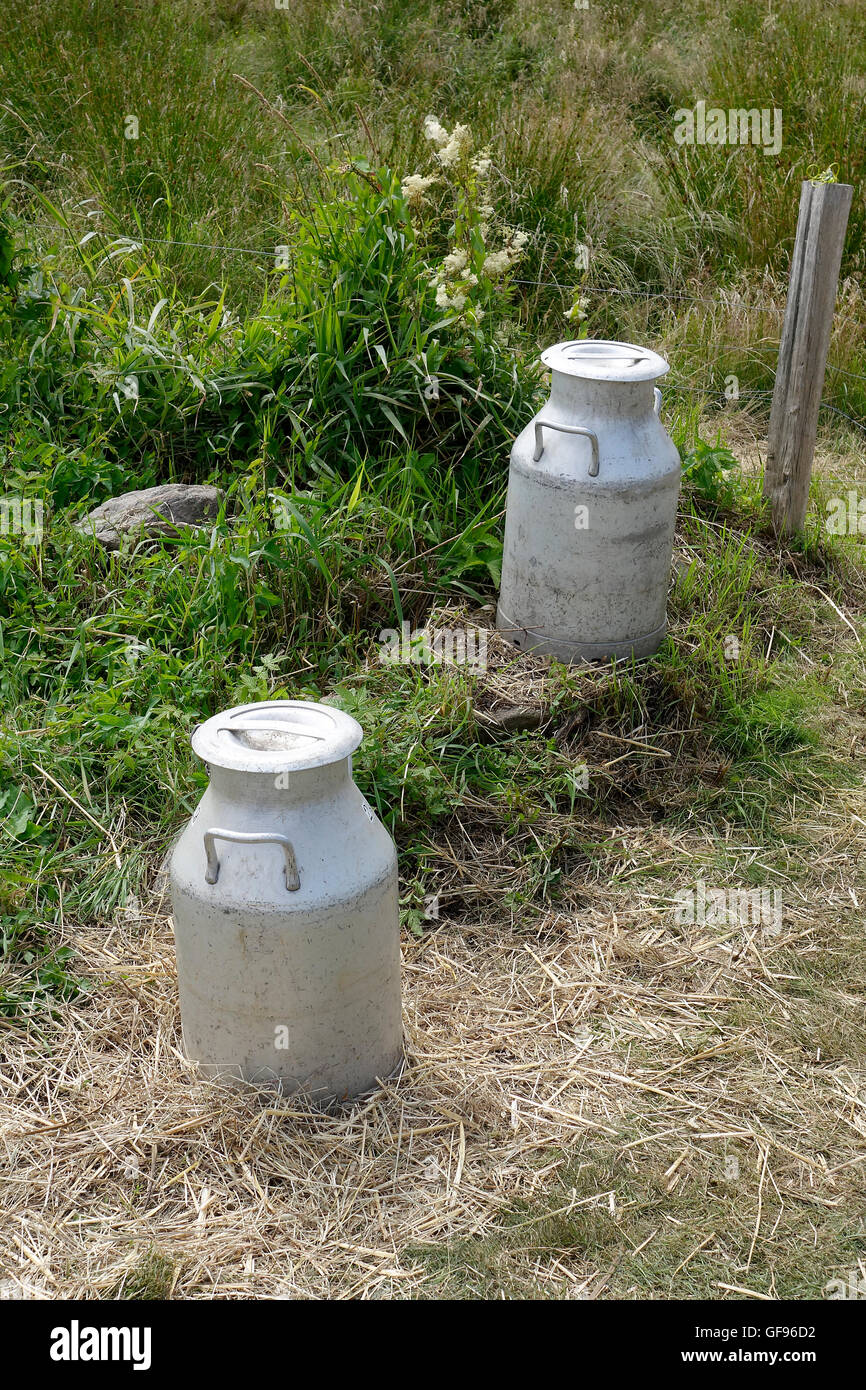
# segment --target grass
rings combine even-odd
[[[748,1270],[743,1276],[729,1273],[734,1288],[739,1276],[751,1292],[781,1299],[813,1301],[826,1297],[827,1267],[847,1272],[866,1252],[866,1232],[852,1233],[847,1215],[837,1210],[821,1221],[821,1264],[808,1255],[816,1227],[808,1204],[790,1209],[780,1202],[771,1208],[774,1218],[784,1212],[784,1223],[770,1257],[762,1250],[747,1264],[754,1227],[754,1210],[739,1208],[732,1196],[743,1197],[742,1169],[755,1167],[755,1158],[742,1143],[731,1143],[726,1153],[706,1154],[689,1171],[683,1191],[668,1196],[662,1158],[650,1148],[624,1178],[622,1164],[581,1164],[576,1182],[556,1188],[541,1204],[519,1203],[501,1219],[501,1234],[477,1238],[452,1246],[414,1249],[406,1253],[419,1259],[431,1276],[425,1296],[437,1299],[565,1299],[582,1298],[718,1300],[723,1289],[719,1270]],[[601,1276],[577,1283],[568,1270],[577,1255],[601,1270]],[[603,1198],[615,1191],[622,1209],[611,1212]],[[695,1248],[695,1207],[700,1209],[701,1248]],[[737,1179],[726,1178],[725,1159],[738,1163]],[[749,1178],[760,1178],[762,1158],[759,1150],[757,1169]],[[558,1282],[548,1271],[561,1270]],[[532,1276],[541,1267],[547,1277]]]
[[[112,1087],[129,1028],[161,1040],[174,1006],[159,865],[206,783],[188,745],[193,726],[220,708],[249,699],[330,697],[354,712],[366,730],[355,777],[399,843],[413,1053],[403,1092],[382,1092],[373,1155],[357,1115],[274,1127],[254,1180],[299,1183],[329,1135],[384,1194],[384,1167],[405,1161],[408,1187],[399,1219],[402,1271],[387,1292],[460,1297],[719,1297],[721,1283],[806,1299],[862,1253],[855,1166],[830,1183],[862,1131],[837,1127],[862,1050],[862,950],[842,906],[857,908],[866,687],[863,536],[830,534],[827,507],[863,474],[863,205],[855,196],[832,341],[813,502],[804,536],[782,549],[770,529],[752,446],[765,431],[800,179],[829,168],[859,186],[864,155],[863,20],[856,6],[737,4],[736,21],[707,4],[568,6],[378,4],[158,3],[11,1],[0,49],[0,412],[5,493],[45,504],[43,543],[0,534],[0,856],[0,1022],[24,1075],[39,1062],[52,1089],[54,1051],[89,1046]],[[671,360],[663,418],[685,461],[667,642],[651,662],[579,672],[513,655],[494,635],[487,670],[380,662],[382,629],[469,622],[489,630],[498,585],[508,446],[544,396],[537,346],[578,333],[651,342]],[[586,994],[568,1004],[619,1077],[635,1062],[652,1086],[723,1037],[733,1047],[702,1072],[745,1175],[736,1191],[721,1179],[715,1147],[691,1143],[702,1087],[677,1092],[686,1165],[663,1178],[678,1156],[639,1092],[594,1074],[568,1090],[548,987],[565,970],[608,991],[599,1015]],[[217,482],[225,504],[210,527],[105,553],[73,523],[104,497],[164,480]],[[784,886],[786,937],[759,948],[678,935],[669,922],[673,894],[697,882]],[[201,1296],[206,1274],[168,1246],[170,1225],[124,1251],[101,1249],[92,1285],[85,1244],[69,1253],[69,1288],[125,1297]],[[673,112],[696,103],[782,107],[783,153],[675,146]],[[144,1190],[196,1163],[173,1108],[192,1082],[172,1055],[168,1073],[141,1042],[136,1065],[159,1091],[158,1164]],[[589,1143],[569,1108],[559,1130],[501,1128],[515,1085],[506,1061],[601,1124]],[[427,1128],[449,1122],[448,1187],[431,1241],[424,1236],[424,1177],[394,1145],[409,1104],[425,1163],[443,1160]],[[403,180],[435,169],[423,118],[470,124],[475,147],[415,203]],[[221,1099],[202,1093],[209,1189],[240,1214],[250,1192],[219,1177],[232,1156]],[[291,1275],[293,1294],[381,1289],[333,1247],[323,1272]],[[331,1227],[328,1192],[310,1180],[309,1248]],[[367,1249],[385,1230],[367,1199],[350,1238]],[[780,1201],[775,1235],[753,1241],[756,1206],[771,1210],[770,1178]],[[516,1174],[517,1198],[502,1202],[484,1146]],[[96,1159],[77,1133],[61,1140],[71,1176]],[[461,1151],[485,1196],[454,1196]],[[484,270],[490,248],[515,248],[528,235],[503,276]],[[235,1248],[223,1250],[232,1295],[249,1275]],[[772,1101],[780,1065],[796,1119]],[[264,1242],[245,1251],[275,1288]],[[444,274],[444,257],[465,248],[466,268]],[[487,1034],[466,1013],[473,990]],[[238,1128],[260,1122],[238,1102]]]
[[[139,1262],[120,1283],[117,1289],[113,1294],[113,1298],[133,1301],[161,1301],[170,1298],[175,1271],[175,1267],[171,1260],[157,1249],[151,1249],[142,1256]]]

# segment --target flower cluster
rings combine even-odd
[[[574,294],[572,305],[565,314],[566,319],[581,323],[588,317],[588,311],[590,307],[590,301],[587,297],[582,295],[578,291]]]
[[[470,127],[459,123],[449,130],[430,114],[424,120],[424,133],[432,148],[434,171],[428,174],[411,173],[402,180],[402,192],[416,226],[416,233],[425,240],[432,253],[438,245],[440,256],[443,223],[450,248],[430,274],[438,309],[453,311],[459,322],[477,325],[497,299],[507,292],[505,278],[520,258],[529,240],[528,233],[497,222],[492,192],[493,159],[489,148],[476,149]],[[498,247],[489,245],[492,236],[502,241]]]
[[[428,189],[438,181],[435,175],[427,176],[413,174],[405,177],[401,185],[401,190],[410,208],[420,208],[427,200],[425,196]]]
[[[522,230],[509,229],[505,245],[498,251],[490,253],[485,257],[482,268],[485,275],[492,279],[496,279],[507,273],[519,259],[525,246],[529,239],[528,234]]]
[[[432,282],[436,288],[436,305],[441,309],[451,308],[461,313],[466,305],[468,291],[478,284],[478,275],[469,268],[470,255],[466,248],[457,248],[444,257],[441,267],[432,274]]]
[[[469,126],[457,123],[450,134],[434,117],[428,115],[424,120],[425,137],[435,145],[434,155],[439,164],[446,169],[458,169],[470,160],[473,147],[473,139]],[[490,158],[488,152],[483,152],[472,164],[486,161],[489,169]]]

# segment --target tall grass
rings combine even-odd
[[[270,482],[288,474],[339,473],[408,449],[438,465],[481,476],[497,460],[535,385],[513,353],[497,346],[495,303],[482,329],[468,330],[454,314],[441,311],[397,181],[389,171],[335,174],[321,202],[294,210],[290,268],[243,323],[227,307],[225,293],[185,302],[157,261],[130,243],[87,243],[87,283],[77,289],[59,276],[51,255],[21,276],[29,254],[24,246],[15,253],[17,289],[6,302],[7,349],[12,357],[0,382],[0,398],[17,430],[58,443],[72,437],[95,458],[92,494],[143,467],[149,476],[209,477],[221,468],[244,467],[264,453]],[[105,260],[113,262],[114,283],[99,283]],[[65,488],[57,501],[77,500],[76,489]]]
[[[649,8],[632,0],[579,10],[561,0],[467,4],[362,0],[350,9],[335,0],[300,0],[286,13],[266,1],[145,0],[120,10],[107,0],[10,0],[0,56],[0,143],[17,199],[46,234],[49,215],[34,188],[61,210],[68,228],[57,250],[67,277],[77,276],[74,242],[97,227],[104,239],[153,237],[149,251],[186,301],[224,286],[230,309],[255,312],[274,281],[274,248],[290,240],[298,198],[320,196],[331,165],[361,151],[399,176],[420,166],[426,154],[421,117],[430,110],[446,121],[470,121],[479,144],[490,144],[502,180],[508,218],[533,234],[518,286],[523,325],[538,340],[567,336],[572,298],[583,285],[589,292],[589,331],[598,336],[651,336],[699,367],[696,387],[714,400],[717,375],[711,368],[721,318],[737,374],[754,390],[770,389],[774,340],[755,362],[754,345],[768,326],[741,305],[771,299],[773,338],[777,335],[801,178],[833,168],[839,178],[860,185],[866,154],[866,95],[861,74],[866,46],[866,21],[859,7],[803,0],[774,7],[746,0],[723,12],[706,0],[687,6],[663,0]],[[678,147],[673,140],[674,112],[699,100],[725,107],[779,107],[783,120],[783,148],[776,158],[754,148]],[[864,268],[864,200],[854,198],[842,276],[859,276]],[[861,318],[834,341],[834,364],[857,375],[864,344]],[[831,372],[827,403],[860,419],[863,391]],[[575,269],[575,239],[593,249],[589,273]],[[688,296],[719,302],[714,314],[690,309]],[[124,115],[140,119],[139,140],[124,138]],[[728,313],[722,290],[741,293],[740,312]]]

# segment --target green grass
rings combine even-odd
[[[40,551],[12,540],[2,551],[5,722],[0,747],[10,952],[31,951],[60,916],[103,920],[140,890],[170,833],[190,813],[206,781],[188,746],[192,727],[220,707],[252,698],[316,697],[334,691],[367,731],[355,768],[360,783],[400,842],[407,884],[419,879],[436,840],[467,801],[486,804],[485,824],[510,831],[519,900],[540,907],[557,900],[562,869],[619,819],[698,818],[709,829],[734,825],[772,839],[783,831],[788,804],[856,777],[853,764],[834,762],[822,748],[814,712],[838,699],[834,667],[825,665],[815,619],[827,610],[820,595],[799,585],[750,531],[747,519],[708,525],[703,503],[684,513],[684,532],[701,560],[680,577],[670,608],[678,633],[649,665],[591,675],[555,669],[548,689],[548,728],[489,741],[475,714],[485,679],[455,668],[382,665],[377,657],[380,630],[407,620],[419,626],[436,594],[470,604],[494,598],[499,548],[498,494],[431,477],[422,464],[394,459],[367,491],[355,479],[320,478],[316,487],[279,494],[291,504],[292,529],[273,530],[271,500],[243,476],[229,488],[232,514],[203,531],[109,556],[57,514]],[[593,773],[586,792],[575,785],[574,773],[596,728],[628,739],[635,729],[676,731],[680,756]],[[121,803],[127,808],[123,852],[117,861],[111,830]],[[558,744],[554,733],[578,716],[583,724],[579,740]],[[800,676],[792,659],[800,649],[814,654],[810,677]],[[839,579],[826,561],[820,587],[842,597]],[[731,635],[740,643],[736,660],[726,655]],[[765,649],[771,628],[778,634],[768,659]]]
[[[176,1271],[176,1265],[169,1257],[157,1249],[153,1248],[145,1252],[120,1283],[107,1297],[118,1300],[141,1301],[155,1300],[159,1301],[167,1299],[170,1295]]]
[[[45,239],[57,238],[63,267],[73,271],[76,241],[96,231],[98,240],[145,236],[186,301],[225,283],[230,307],[255,310],[274,275],[274,248],[290,241],[297,202],[318,194],[323,169],[359,153],[404,175],[430,162],[421,122],[429,110],[448,123],[469,121],[480,145],[489,145],[501,179],[507,219],[533,234],[522,272],[519,297],[521,322],[542,340],[565,336],[574,290],[586,278],[593,335],[664,339],[676,361],[673,381],[683,392],[721,401],[726,375],[737,374],[742,392],[769,390],[800,180],[832,167],[839,179],[860,183],[866,146],[866,107],[862,85],[866,22],[856,6],[805,0],[769,11],[755,0],[740,0],[733,16],[710,5],[619,3],[576,11],[562,0],[546,0],[530,15],[512,0],[494,4],[360,3],[348,14],[335,0],[299,0],[287,14],[267,4],[140,1],[120,12],[107,0],[11,0],[0,64],[5,101],[0,112],[0,142],[18,207],[33,214]],[[723,107],[777,107],[783,112],[783,148],[776,158],[752,148],[679,147],[672,138],[674,112],[699,100]],[[862,376],[863,312],[857,280],[843,293],[856,299],[836,320],[834,364]],[[854,198],[842,275],[859,277],[865,267],[863,200]],[[826,401],[862,420],[865,384],[833,372]],[[594,249],[588,276],[574,272],[575,235]],[[139,139],[124,138],[125,115],[139,118]],[[765,397],[743,397],[765,412]],[[48,203],[63,221],[60,237]]]
[[[850,1213],[773,1202],[766,1215],[779,1219],[773,1246],[759,1245],[745,1274],[756,1214],[754,1157],[743,1144],[731,1144],[727,1152],[741,1162],[742,1180],[726,1180],[723,1153],[691,1169],[685,1191],[668,1195],[662,1190],[662,1158],[650,1155],[637,1164],[589,1159],[536,1203],[521,1201],[501,1215],[497,1232],[463,1241],[410,1249],[405,1254],[419,1262],[429,1277],[424,1296],[435,1299],[564,1299],[577,1296],[628,1299],[719,1300],[722,1282],[780,1299],[823,1300],[829,1279],[846,1276],[866,1250],[866,1229],[851,1223]],[[555,1259],[563,1273],[559,1280],[538,1280],[535,1270]],[[605,1199],[607,1192],[616,1192],[617,1207],[612,1215]]]
[[[794,880],[810,842],[796,815],[862,780],[862,759],[840,731],[866,712],[866,662],[838,610],[864,633],[863,538],[830,536],[820,523],[836,483],[817,478],[806,533],[783,551],[772,536],[757,477],[739,468],[725,441],[730,420],[758,435],[767,422],[800,180],[828,169],[856,185],[825,391],[822,443],[853,479],[866,428],[863,163],[866,158],[866,22],[855,5],[766,5],[644,4],[491,3],[301,0],[284,13],[265,1],[8,0],[0,46],[0,443],[5,493],[45,503],[43,544],[0,534],[0,1015],[18,1028],[99,982],[81,980],[63,929],[106,922],[148,887],[173,833],[192,811],[207,777],[189,750],[191,728],[220,708],[253,698],[337,698],[366,729],[355,776],[399,843],[406,926],[424,934],[423,899],[447,881],[445,847],[468,834],[497,851],[489,882],[446,890],[445,911],[481,932],[493,901],[531,933],[552,907],[574,912],[584,891],[640,878],[663,894],[666,868],[623,843],[623,826],[703,835],[709,873],[760,836],[766,859]],[[680,570],[670,597],[671,635],[653,661],[591,672],[550,669],[539,728],[496,735],[480,716],[496,684],[484,673],[380,663],[379,632],[458,604],[471,621],[496,598],[509,442],[544,399],[537,348],[577,333],[650,342],[670,357],[663,417],[684,459]],[[506,1215],[501,1233],[420,1254],[440,1294],[533,1297],[532,1259],[546,1252],[586,1250],[612,1271],[608,1291],[711,1298],[719,1259],[699,1254],[674,1278],[694,1229],[677,1227],[682,1196],[659,1197],[650,1168],[635,1168],[621,1222],[599,1208],[562,1215],[559,1189]],[[105,553],[73,523],[106,496],[169,479],[217,482],[225,505],[209,528]],[[782,154],[674,145],[673,112],[696,103],[782,108]],[[796,1045],[832,1051],[835,1017],[850,1051],[862,1042],[854,1009],[831,1007],[827,984],[847,968],[826,951],[789,994]],[[412,207],[403,180],[436,170],[423,119],[429,112],[450,128],[465,121],[492,168],[480,174],[468,157]],[[735,1221],[725,1259],[740,1260],[751,1230],[709,1174],[701,1176],[708,1229]],[[816,1297],[815,1277],[794,1258],[781,1272],[755,1263],[751,1283],[796,1297]],[[145,1257],[118,1297],[160,1297],[173,1271],[158,1255]],[[437,301],[445,255],[463,247],[468,266],[443,287],[467,295],[462,311]],[[523,253],[501,279],[483,270],[487,250],[511,244],[526,232]],[[832,1260],[846,1269],[852,1240],[830,1212],[823,1231]],[[599,1154],[573,1179],[580,1192],[614,1179]],[[663,737],[669,759],[618,755],[649,735]],[[634,1262],[629,1257],[659,1219],[665,1232]],[[576,266],[576,241],[592,248],[588,269]],[[724,404],[732,376],[742,399]],[[568,317],[581,295],[586,319]]]

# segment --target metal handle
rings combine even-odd
[[[217,732],[263,732],[290,733],[322,741],[327,735],[313,732],[305,725],[284,720],[245,718],[218,726]]]
[[[567,434],[580,435],[590,439],[592,447],[592,457],[588,476],[596,477],[599,471],[599,445],[597,435],[591,430],[581,426],[560,424],[551,420],[536,419],[535,424],[535,451],[533,457],[534,462],[538,462],[543,452],[543,438],[542,431],[545,426]]]
[[[218,880],[220,865],[214,842],[218,838],[241,844],[268,843],[278,844],[282,847],[285,858],[285,877],[287,891],[297,891],[301,885],[293,846],[287,837],[278,833],[260,832],[246,833],[214,828],[204,832],[204,846],[207,858],[207,867],[204,880],[209,884],[215,884]]]
[[[654,388],[654,411],[657,416],[659,416],[662,403],[662,391],[658,388]]]
[[[571,361],[593,361],[598,360],[607,363],[613,360],[620,361],[628,361],[629,365],[636,365],[637,363],[650,360],[650,354],[646,352],[625,350],[620,352],[586,351],[581,350],[586,345],[586,341],[572,345],[572,350],[564,355]]]

